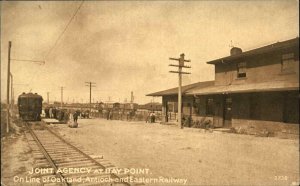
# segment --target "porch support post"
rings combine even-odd
[[[165,97],[163,95],[162,98],[162,122],[168,122],[168,118],[167,113],[168,115],[167,111],[168,113],[167,109],[167,105],[168,103]]]

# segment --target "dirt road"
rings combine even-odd
[[[65,125],[55,125],[55,127],[61,134],[97,155],[103,155],[118,167],[125,168],[150,168],[150,174],[137,175],[135,176],[153,178],[153,177],[176,178],[188,179],[186,185],[290,185],[299,181],[299,140],[294,140],[258,137],[244,135],[219,133],[206,133],[202,132],[198,129],[191,129],[187,128],[180,130],[175,126],[156,124],[147,124],[143,122],[131,122],[97,119],[83,119],[79,121],[79,128],[69,128]]]

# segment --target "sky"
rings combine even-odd
[[[82,2],[78,1],[1,1],[1,101],[5,101],[6,97],[7,66],[8,56],[8,41],[12,41],[11,54],[11,59],[41,60],[46,62],[42,65],[37,63],[11,60],[11,71],[13,78],[15,99],[23,92],[31,92],[41,94],[46,102],[48,91],[50,102],[61,100],[61,87],[63,87],[63,102],[89,102],[89,88],[85,82],[94,82],[96,87],[92,87],[92,101],[115,101],[122,102],[130,100],[131,90],[134,95],[134,102],[142,104],[152,101],[162,102],[160,97],[153,99],[144,95],[178,86],[178,75],[168,72],[177,68],[167,66],[175,61],[169,61],[169,57],[178,58],[180,54],[184,52],[186,59],[192,60],[189,64],[192,68],[187,70],[191,75],[184,75],[183,84],[187,84],[202,81],[214,80],[214,66],[205,62],[227,56],[232,45],[241,48],[245,51],[273,43],[299,37],[299,2],[295,0],[279,1],[114,1],[84,1],[81,7],[67,29],[55,45],[56,40],[61,34],[74,13]]]

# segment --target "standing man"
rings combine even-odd
[[[47,106],[45,109],[45,118],[50,118],[49,112],[49,108]]]
[[[77,123],[78,118],[78,114],[75,110],[75,114],[74,112],[73,117],[74,123]]]
[[[155,123],[155,113],[153,111],[150,115],[151,121],[151,123]]]
[[[151,111],[150,116],[150,123],[153,123],[153,113]]]
[[[107,115],[107,120],[111,119],[110,118],[110,110],[108,110]]]
[[[50,118],[54,118],[53,117],[52,107],[50,107],[49,110],[49,114]]]
[[[150,119],[150,112],[148,111],[146,118],[146,123],[148,123]]]
[[[53,118],[57,119],[57,111],[55,107],[52,109],[53,117]]]
[[[112,120],[113,118],[113,111],[112,109],[109,113],[109,120]]]
[[[122,120],[122,110],[119,110],[119,120]]]

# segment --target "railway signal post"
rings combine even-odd
[[[191,62],[191,60],[188,60],[184,59],[184,54],[183,52],[180,56],[180,58],[170,58],[168,59],[178,61],[178,65],[170,64],[169,65],[169,66],[178,67],[178,71],[168,71],[171,73],[177,73],[179,78],[178,84],[179,82],[178,91],[178,125],[181,129],[183,128],[182,121],[182,87],[182,74],[191,74],[188,72],[184,72],[183,73],[182,68],[191,68],[191,66],[185,66],[184,63],[187,62]]]

